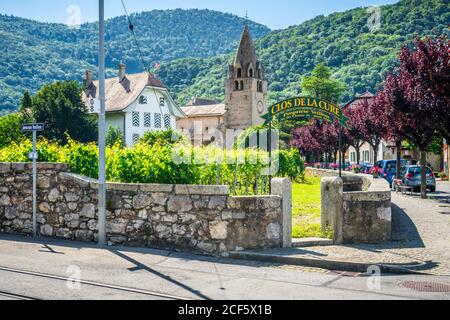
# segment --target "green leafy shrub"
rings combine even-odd
[[[215,146],[203,147],[195,147],[182,143],[170,144],[165,140],[155,139],[153,144],[148,144],[149,140],[140,142],[132,148],[123,147],[120,141],[106,148],[107,172],[107,179],[112,182],[135,183],[182,184],[199,184],[210,185],[219,184],[228,185],[233,189],[236,175],[236,194],[267,193],[269,157],[267,152],[251,149],[224,150]],[[39,162],[62,162],[69,165],[71,172],[94,178],[98,178],[98,146],[93,143],[84,144],[67,137],[68,143],[63,147],[57,142],[49,141],[44,138],[39,139],[37,147],[39,154]],[[279,151],[279,172],[273,172],[273,176],[286,176],[296,180],[304,175],[304,164],[296,150]],[[32,148],[30,140],[17,141],[0,150],[0,162],[27,162],[29,153]],[[168,132],[164,134],[160,137],[167,137]]]
[[[147,131],[144,135],[139,141],[150,146],[157,144],[164,145],[173,145],[185,141],[185,137],[181,133],[170,128],[166,130],[160,131]]]
[[[106,145],[110,147],[112,147],[117,144],[122,147],[126,146],[125,145],[125,139],[124,134],[120,128],[118,127],[114,127],[110,126],[106,134]]]
[[[21,130],[22,125],[25,121],[24,116],[20,113],[14,113],[6,116],[0,117],[0,148],[6,147],[13,142],[16,142],[25,138],[25,137]]]

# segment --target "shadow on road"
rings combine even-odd
[[[146,265],[128,256],[124,253],[118,250],[114,250],[110,249],[109,251],[114,254],[123,259],[135,265],[135,267],[127,269],[131,272],[134,272],[143,270],[148,272],[161,278],[177,286],[186,290],[201,299],[208,300],[212,299],[198,291],[162,273],[157,271]]]
[[[394,203],[392,203],[392,240],[402,244],[401,247],[404,248],[425,248],[425,245],[420,235],[416,226],[413,221],[404,210]]]

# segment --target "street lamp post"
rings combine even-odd
[[[105,129],[106,125],[105,112],[105,59],[104,26],[105,22],[104,15],[104,0],[99,0],[99,93],[100,103],[99,126],[99,139],[98,144],[99,152],[98,175],[99,182],[98,186],[98,243],[101,247],[106,245],[106,158],[106,154]]]

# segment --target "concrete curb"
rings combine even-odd
[[[314,268],[318,268],[335,271],[357,272],[362,273],[368,273],[369,267],[378,266],[383,274],[404,274],[427,275],[431,275],[428,273],[409,269],[401,266],[381,264],[372,264],[353,262],[349,262],[317,259],[294,257],[296,256],[288,256],[268,254],[253,252],[230,252],[230,258],[240,260],[248,260],[273,263],[277,263],[307,267]]]

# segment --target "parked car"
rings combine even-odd
[[[421,178],[422,168],[419,166],[406,166],[402,171],[402,181],[405,186],[412,187],[414,192],[420,191],[421,185]],[[436,179],[434,174],[431,168],[427,167],[426,175],[427,179],[427,188],[432,192],[436,192]]]
[[[381,177],[388,181],[389,184],[392,188],[392,184],[395,177],[397,173],[397,161],[395,160],[384,160],[376,162],[374,166],[380,168],[381,170]],[[407,165],[407,161],[405,160],[401,160],[401,167],[405,167]]]
[[[361,173],[367,174],[371,174],[370,173],[371,168],[372,170],[373,164],[368,163],[364,162],[360,164],[361,168]]]

